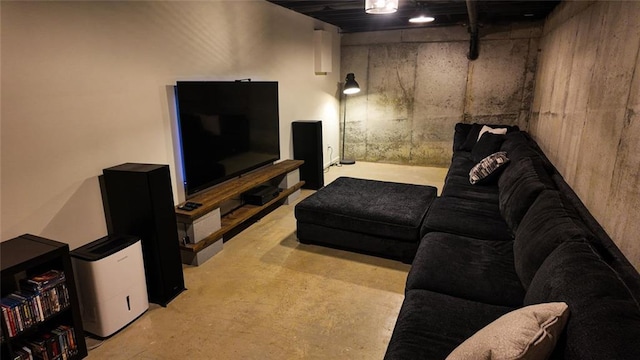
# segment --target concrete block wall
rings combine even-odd
[[[348,73],[354,72],[362,90],[359,94],[349,96],[346,101],[346,118],[345,157],[363,161],[432,166],[448,166],[452,155],[452,138],[455,122],[484,122],[527,127],[533,90],[539,37],[542,33],[542,23],[530,23],[505,27],[481,28],[480,55],[476,61],[468,61],[469,37],[465,27],[448,27],[348,34],[342,35],[341,54],[341,79]],[[341,122],[345,121],[343,98]]]
[[[540,42],[540,52],[530,127],[530,131],[546,153],[593,214],[637,269],[640,269],[640,161],[640,21],[640,1],[569,1],[561,3],[547,19]]]

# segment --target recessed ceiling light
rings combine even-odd
[[[424,3],[425,2],[417,1],[415,3],[415,10],[409,20],[410,23],[427,23],[431,22],[435,20],[435,18],[428,13],[425,8]]]
[[[421,15],[414,16],[411,18],[409,20],[410,23],[426,23],[434,21],[435,19],[434,17],[428,16],[424,14],[419,14]]]

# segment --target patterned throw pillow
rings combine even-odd
[[[492,182],[497,179],[500,173],[509,162],[506,152],[497,152],[484,158],[472,168],[469,174],[471,184],[487,184]]]

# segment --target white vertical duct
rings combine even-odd
[[[314,52],[315,74],[324,74],[332,72],[332,42],[331,33],[327,31],[323,30],[314,30],[313,43],[314,41]]]

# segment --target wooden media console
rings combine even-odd
[[[190,198],[188,202],[203,204],[195,209],[189,211],[178,209],[186,203],[177,204],[176,215],[181,241],[185,238],[185,234],[191,234],[198,233],[200,223],[206,223],[207,232],[213,226],[213,232],[200,239],[190,239],[197,242],[181,243],[180,248],[183,263],[198,266],[221,250],[224,237],[244,223],[276,203],[284,200],[302,187],[305,182],[299,181],[298,168],[305,162],[301,160],[286,160],[279,163],[273,164],[228,181]],[[274,198],[262,205],[243,204],[240,199],[243,194],[263,184],[269,184],[280,188],[281,192]],[[237,202],[240,206],[227,213],[221,211],[227,204]]]

